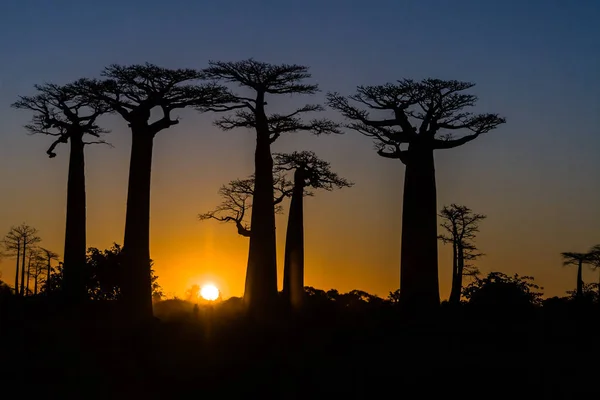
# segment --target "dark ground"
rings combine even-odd
[[[313,310],[293,320],[277,319],[269,324],[251,323],[235,313],[219,313],[204,307],[196,319],[191,313],[165,316],[160,321],[136,330],[125,328],[105,311],[87,311],[84,318],[36,307],[3,310],[0,321],[2,398],[28,398],[33,397],[91,399],[208,397],[231,398],[236,394],[252,394],[252,398],[387,398],[501,398],[560,399],[597,398],[600,393],[600,336],[597,324],[600,313],[534,313],[518,318],[511,314],[486,315],[445,311],[428,322],[402,322],[395,308],[353,311]]]

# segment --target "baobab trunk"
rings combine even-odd
[[[15,296],[17,296],[19,292],[19,266],[21,250],[20,241],[18,241],[17,244],[17,256],[16,260],[15,281],[14,290],[15,292]]]
[[[20,294],[20,295],[24,297],[25,289],[25,261],[26,257],[27,241],[27,236],[24,236],[23,241],[23,246],[21,270]]]
[[[583,261],[581,258],[578,263],[577,280],[576,298],[581,298],[583,294],[583,288],[582,271]]]
[[[64,276],[64,293],[69,302],[80,302],[85,299],[86,291],[83,273],[86,262],[86,200],[85,177],[84,145],[82,135],[70,135],[70,156],[68,173],[67,192],[66,223],[63,272]]]
[[[138,127],[132,126],[132,142],[127,200],[125,230],[123,251],[122,299],[129,317],[140,320],[149,319],[153,316],[151,290],[149,241],[150,221],[150,196],[153,141],[154,136],[148,131],[147,127]]]
[[[294,176],[294,187],[290,207],[286,236],[284,264],[283,295],[287,305],[290,305],[294,310],[298,310],[302,308],[304,297],[304,250],[303,217],[304,171],[301,169],[296,169]]]
[[[275,221],[273,198],[273,162],[270,149],[270,140],[267,134],[260,132],[257,136],[257,144],[255,154],[255,185],[252,203],[251,226],[248,261],[245,288],[244,299],[251,312],[264,311],[269,312],[277,299],[277,277]]]
[[[453,242],[453,267],[452,282],[451,293],[449,299],[449,303],[454,304],[458,304],[460,300],[460,295],[461,283],[459,283],[459,251],[457,244]]]
[[[411,144],[407,153],[404,187],[402,223],[400,300],[403,308],[411,311],[436,309],[440,301],[439,292],[437,243],[437,212],[435,174],[433,151],[431,147],[421,144]]]
[[[30,283],[31,264],[31,253],[28,259],[27,269],[27,273],[26,290],[25,293],[27,295],[29,295],[30,289],[29,291]]]

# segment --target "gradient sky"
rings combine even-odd
[[[412,1],[221,1],[3,0],[0,23],[0,234],[22,221],[39,228],[45,247],[63,252],[68,147],[60,147],[54,160],[44,154],[52,138],[26,135],[22,126],[32,114],[9,108],[19,95],[33,94],[33,84],[47,82],[64,83],[80,77],[95,77],[105,65],[151,62],[168,67],[204,68],[209,60],[236,60],[250,57],[269,62],[301,63],[309,66],[321,90],[350,94],[358,84],[381,84],[401,78],[433,77],[474,81],[480,112],[497,112],[507,118],[507,124],[459,149],[436,152],[439,208],[454,201],[486,215],[477,244],[486,255],[479,263],[481,270],[533,275],[548,295],[560,295],[575,286],[575,270],[561,266],[561,251],[584,251],[600,241],[600,3],[594,0]],[[216,115],[182,111],[180,124],[156,136],[152,185],[151,250],[160,282],[168,295],[180,295],[193,283],[215,282],[225,297],[242,295],[248,242],[231,227],[214,221],[198,222],[196,216],[218,204],[217,188],[224,182],[253,173],[253,135],[247,131],[221,132],[210,124]],[[344,136],[312,137],[307,134],[281,137],[273,151],[312,150],[331,163],[334,171],[355,182],[355,187],[306,199],[306,284],[324,289],[363,290],[383,296],[399,286],[399,254],[403,168],[400,162],[377,157],[368,138],[350,132]],[[116,117],[103,120],[114,148],[91,146],[87,149],[88,245],[106,249],[114,241],[122,244],[130,143],[128,128]],[[440,244],[441,297],[448,297],[451,261],[449,249]],[[280,288],[286,216],[277,217]],[[0,263],[3,279],[12,284],[14,262],[5,259]],[[596,281],[599,275],[586,270],[583,279]],[[306,101],[323,102],[322,93]],[[277,100],[282,109],[290,99]]]

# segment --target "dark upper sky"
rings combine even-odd
[[[437,153],[439,206],[457,201],[490,216],[482,229],[480,246],[488,256],[481,262],[482,270],[519,271],[537,276],[553,295],[575,285],[572,271],[561,270],[559,251],[582,251],[600,241],[600,131],[600,2],[592,0],[466,1],[236,1],[80,1],[4,0],[0,9],[0,143],[0,232],[24,220],[40,227],[52,248],[62,249],[66,149],[53,161],[43,156],[50,139],[27,137],[21,127],[31,115],[9,108],[18,95],[31,94],[33,84],[48,81],[62,83],[84,76],[96,76],[105,65],[150,62],[169,67],[203,68],[209,59],[234,60],[251,57],[270,62],[309,64],[315,81],[326,91],[351,92],[356,85],[384,83],[405,77],[418,78],[431,77],[475,81],[481,112],[497,112],[507,117],[508,124],[459,150]],[[219,133],[210,124],[212,117],[183,112],[183,123],[158,139],[153,180],[153,255],[170,291],[182,291],[199,267],[211,276],[226,276],[233,295],[242,288],[246,241],[229,227],[195,222],[195,215],[215,204],[217,187],[224,181],[251,173],[251,137],[243,133]],[[313,149],[356,184],[354,188],[309,199],[306,222],[327,216],[332,222],[306,235],[314,244],[307,257],[315,266],[307,274],[308,284],[321,287],[360,288],[384,295],[397,284],[402,165],[376,157],[367,139],[352,133],[340,138],[283,138],[275,150]],[[121,242],[129,140],[125,125],[116,119],[106,120],[116,149],[89,149],[88,178],[90,245],[107,246],[113,241]],[[447,252],[439,257],[444,288],[447,280]],[[346,244],[324,250],[318,247],[327,240]],[[231,271],[225,273],[205,264],[226,263]],[[338,256],[349,247],[358,249],[352,256]],[[223,165],[223,151],[230,154],[231,164]],[[173,273],[165,265],[183,264]],[[225,248],[237,245],[235,256]],[[178,240],[177,233],[194,239]],[[213,165],[213,173],[206,172],[206,165]]]

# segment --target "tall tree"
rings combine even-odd
[[[473,83],[452,80],[426,79],[419,82],[407,79],[378,86],[358,86],[356,94],[346,97],[336,93],[328,93],[328,104],[350,121],[346,127],[374,139],[377,152],[380,156],[399,160],[406,166],[403,195],[400,293],[403,306],[411,310],[436,308],[440,302],[438,275],[436,186],[435,176],[434,151],[459,147],[494,129],[506,120],[495,114],[473,114],[465,109],[475,105],[478,97],[463,92],[473,87]],[[371,118],[369,110],[389,114],[389,118]],[[470,132],[457,138],[453,133],[462,131]]]
[[[153,316],[152,307],[149,238],[150,196],[153,141],[157,133],[179,123],[179,120],[172,115],[175,110],[192,107],[205,111],[206,107],[230,101],[230,96],[224,87],[214,84],[196,84],[203,77],[202,73],[192,69],[168,69],[147,63],[143,65],[120,66],[112,65],[104,69],[101,80],[85,80],[80,86],[80,90],[86,97],[104,102],[127,122],[131,132],[132,140],[127,199],[125,230],[123,249],[124,274],[122,284],[122,297],[126,310],[132,319],[147,319]],[[153,110],[161,111],[163,116],[151,123],[151,114]]]
[[[255,165],[255,187],[251,220],[252,233],[250,240],[244,299],[251,311],[268,311],[277,300],[277,276],[276,253],[275,216],[273,201],[273,162],[271,152],[271,146],[282,134],[306,131],[316,134],[331,133],[339,133],[338,125],[326,119],[313,119],[307,122],[301,117],[305,114],[324,110],[320,105],[308,104],[287,114],[268,114],[265,108],[267,96],[300,94],[311,95],[318,91],[318,85],[303,83],[312,76],[308,71],[308,67],[292,64],[275,65],[249,59],[237,62],[210,62],[209,68],[203,70],[207,77],[228,83],[235,83],[253,93],[247,96],[236,95],[236,102],[227,106],[213,108],[214,111],[225,111],[238,110],[232,115],[226,116],[215,122],[223,131],[238,128],[252,129],[256,132]]]
[[[485,215],[473,213],[471,209],[463,205],[452,204],[449,206],[444,206],[439,215],[443,220],[441,226],[446,233],[439,235],[439,238],[444,244],[451,243],[453,251],[452,276],[452,284],[449,302],[453,304],[459,304],[462,291],[463,276],[476,276],[478,272],[476,267],[468,262],[475,260],[483,255],[478,250],[474,243],[476,235],[479,231],[479,222],[487,217]]]
[[[303,201],[304,195],[312,196],[313,193],[305,189],[323,189],[329,191],[336,189],[353,186],[353,184],[331,171],[329,163],[318,158],[314,152],[302,151],[289,154],[277,153],[274,156],[275,171],[294,171],[294,183],[287,226],[284,262],[283,294],[286,304],[297,310],[302,307],[305,295],[304,286],[304,234]]]
[[[9,254],[15,256],[17,260],[15,282],[15,294],[19,294],[23,296],[25,292],[25,285],[26,263],[27,251],[41,241],[37,229],[28,225],[23,223],[23,224],[11,228],[3,240],[4,246],[8,253]],[[21,261],[21,265],[19,267],[19,261]]]
[[[32,122],[25,126],[30,133],[48,135],[56,138],[47,151],[50,158],[56,157],[55,148],[62,143],[69,143],[70,147],[67,187],[66,224],[64,248],[64,293],[71,302],[83,301],[86,296],[82,271],[85,266],[86,254],[86,193],[84,148],[86,144],[98,143],[107,144],[100,136],[107,131],[100,128],[96,122],[99,117],[109,111],[104,102],[82,96],[78,89],[80,82],[65,85],[47,84],[34,86],[38,93],[33,96],[22,96],[12,106],[18,109],[24,109],[34,112]],[[93,141],[85,141],[86,136],[92,137]]]
[[[576,298],[581,298],[583,294],[583,282],[582,273],[584,264],[591,264],[593,260],[589,253],[563,252],[561,255],[563,259],[563,266],[576,265],[577,267],[577,277],[576,294]]]
[[[239,235],[246,237],[251,237],[251,228],[247,221],[247,212],[252,208],[252,197],[254,194],[254,185],[255,181],[253,176],[247,179],[230,181],[227,185],[222,185],[218,192],[222,200],[221,204],[211,211],[198,215],[199,220],[213,219],[222,222],[230,222],[235,224]],[[293,183],[287,180],[284,174],[276,173],[273,178],[274,186],[273,194],[274,196],[273,201],[275,213],[279,213],[283,210],[280,203],[287,197],[291,195],[293,188]]]

